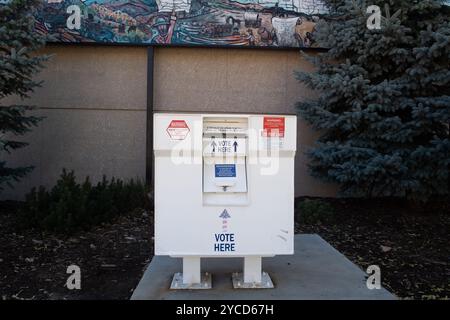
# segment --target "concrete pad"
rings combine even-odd
[[[232,273],[242,271],[243,265],[243,258],[202,258],[202,272],[208,272],[212,274],[212,290],[169,290],[174,273],[182,271],[182,260],[178,258],[162,257],[158,256],[153,258],[131,298],[133,300],[235,300],[320,299],[360,299],[367,300],[378,299],[387,300],[396,299],[393,295],[383,288],[379,290],[368,290],[366,284],[366,278],[367,274],[336,250],[318,235],[295,235],[295,254],[291,256],[279,256],[263,259],[263,270],[269,273],[275,285],[275,289],[233,289],[232,280]]]

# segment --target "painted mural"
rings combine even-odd
[[[50,41],[75,43],[87,42],[172,45],[203,46],[241,46],[264,47],[315,47],[313,33],[314,25],[329,11],[322,0],[219,0],[215,1],[201,0],[143,0],[129,1],[89,0],[47,0],[37,14],[37,31],[50,36]]]

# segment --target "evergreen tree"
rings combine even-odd
[[[317,67],[314,73],[298,72],[298,79],[310,88],[321,91],[319,98],[298,103],[299,112],[321,135],[316,145],[307,152],[311,161],[310,168],[313,175],[339,184],[344,195],[375,197],[380,196],[401,196],[416,200],[422,200],[434,195],[449,194],[450,144],[449,133],[450,111],[450,21],[449,7],[443,6],[443,1],[419,0],[371,1],[369,5],[378,5],[382,11],[381,29],[370,30],[367,26],[368,16],[364,2],[342,0],[335,17],[317,25],[315,37],[321,47],[330,49],[316,57],[307,57]]]
[[[43,55],[36,55],[35,51],[43,47],[46,39],[34,32],[35,21],[33,15],[34,11],[41,1],[37,0],[13,0],[6,4],[0,5],[0,156],[4,155],[0,159],[0,192],[5,184],[11,186],[13,181],[18,181],[32,170],[32,166],[22,167],[9,167],[4,159],[5,154],[23,147],[28,143],[18,140],[18,137],[30,131],[32,127],[36,125],[42,118],[26,114],[34,107],[26,105],[3,105],[6,97],[17,96],[23,101],[40,84],[32,79],[37,72],[43,68],[42,63],[49,58]]]

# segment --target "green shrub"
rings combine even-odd
[[[300,223],[311,224],[331,222],[334,217],[334,208],[328,203],[324,201],[318,200],[313,200],[307,199],[300,202],[297,209]]]
[[[98,184],[92,185],[88,176],[83,183],[77,183],[74,171],[68,172],[64,169],[55,186],[48,192],[44,187],[34,188],[26,197],[26,201],[23,207],[19,212],[19,220],[23,227],[32,227],[44,231],[69,234],[81,230],[86,230],[93,226],[109,221],[121,214],[127,213],[138,208],[149,208],[151,204],[148,195],[148,189],[139,181],[131,180],[127,182],[113,178],[109,181],[104,177]]]

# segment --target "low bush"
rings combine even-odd
[[[109,182],[105,177],[94,186],[87,177],[83,183],[77,183],[75,175],[73,171],[68,172],[64,169],[55,186],[49,191],[42,187],[34,188],[27,194],[25,203],[19,213],[19,220],[22,227],[31,227],[43,231],[69,234],[81,230],[86,230],[101,223],[109,221],[118,216],[139,208],[149,208],[151,204],[148,195],[149,189],[139,180],[131,180],[126,182],[113,178]]]
[[[323,223],[331,222],[334,218],[334,208],[328,203],[322,200],[306,199],[298,203],[297,210],[296,209],[298,220],[299,222],[308,224]]]

